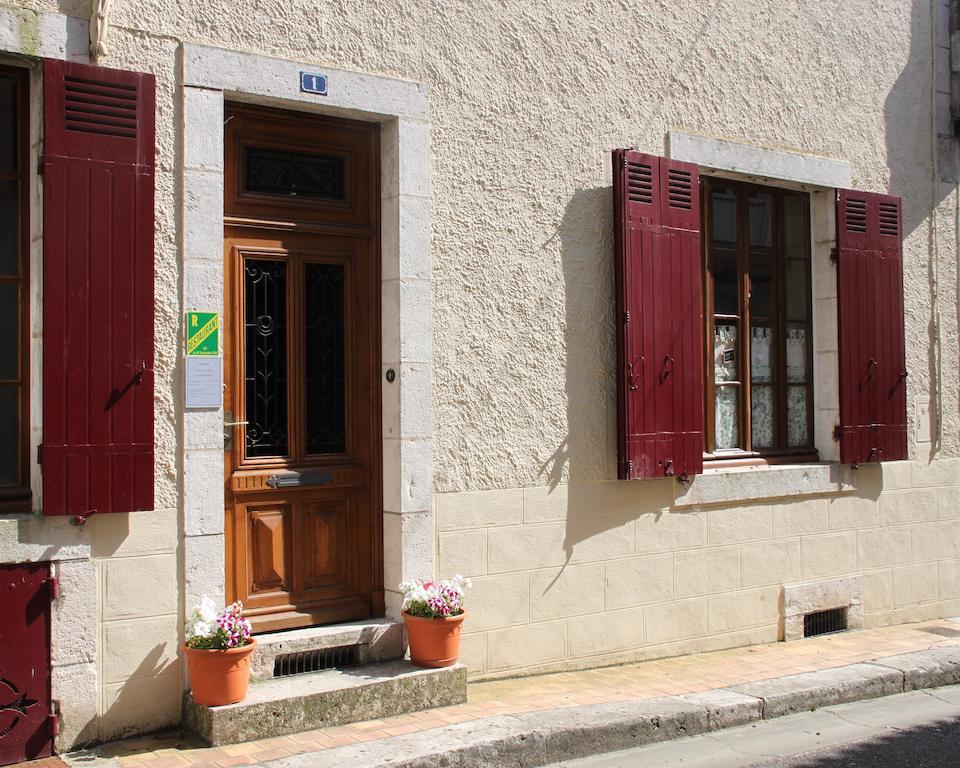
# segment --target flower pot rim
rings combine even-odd
[[[252,651],[257,643],[256,639],[251,637],[245,645],[232,648],[222,649],[213,649],[191,648],[184,642],[181,647],[188,653],[207,654],[207,653],[236,654]]]
[[[405,620],[411,620],[421,622],[458,622],[463,620],[467,616],[467,612],[465,609],[463,612],[455,616],[443,617],[423,617],[411,615],[405,611],[402,611],[402,615]]]

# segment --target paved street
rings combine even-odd
[[[960,765],[960,685],[832,707],[700,736],[623,752],[557,764],[554,768],[694,768],[873,768],[950,768]]]

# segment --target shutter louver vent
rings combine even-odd
[[[689,210],[691,207],[691,174],[687,171],[676,169],[670,169],[668,173],[668,200],[670,208],[680,208]]]
[[[845,207],[845,224],[847,232],[866,232],[866,201],[859,199],[847,199]]]
[[[653,200],[652,169],[650,165],[642,163],[628,161],[627,165],[628,173],[628,195],[630,202],[634,202],[646,204],[651,204]]]
[[[64,76],[64,117],[66,129],[71,130],[127,138],[136,139],[138,94],[136,86],[98,81],[76,77]]]
[[[899,236],[899,219],[897,205],[890,203],[880,203],[878,207],[879,221],[879,230],[880,234],[890,236]]]

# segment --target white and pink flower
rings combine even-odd
[[[249,621],[242,617],[242,603],[238,600],[221,611],[217,611],[215,603],[208,597],[204,597],[195,609],[187,623],[187,646],[191,648],[218,650],[240,647],[250,642],[252,629]]]
[[[403,611],[412,616],[428,618],[444,618],[461,615],[464,611],[464,602],[465,590],[472,586],[470,579],[457,575],[453,579],[436,582],[429,580],[404,581],[398,586],[403,595]]]

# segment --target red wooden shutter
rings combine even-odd
[[[703,431],[702,334],[702,312],[699,175],[697,166],[627,150],[615,150],[613,156],[618,358],[618,474],[621,479],[686,476],[702,472]]]
[[[902,262],[902,230],[901,199],[893,196],[838,189],[837,204],[839,365],[840,401],[840,453],[842,463],[855,463],[907,459],[906,420],[906,380]]]
[[[154,474],[153,423],[154,289],[154,199],[155,81],[148,75],[51,60],[44,61],[44,138],[43,161],[44,219],[43,322],[43,441],[41,451],[44,513],[50,515],[119,512],[153,509]]]

